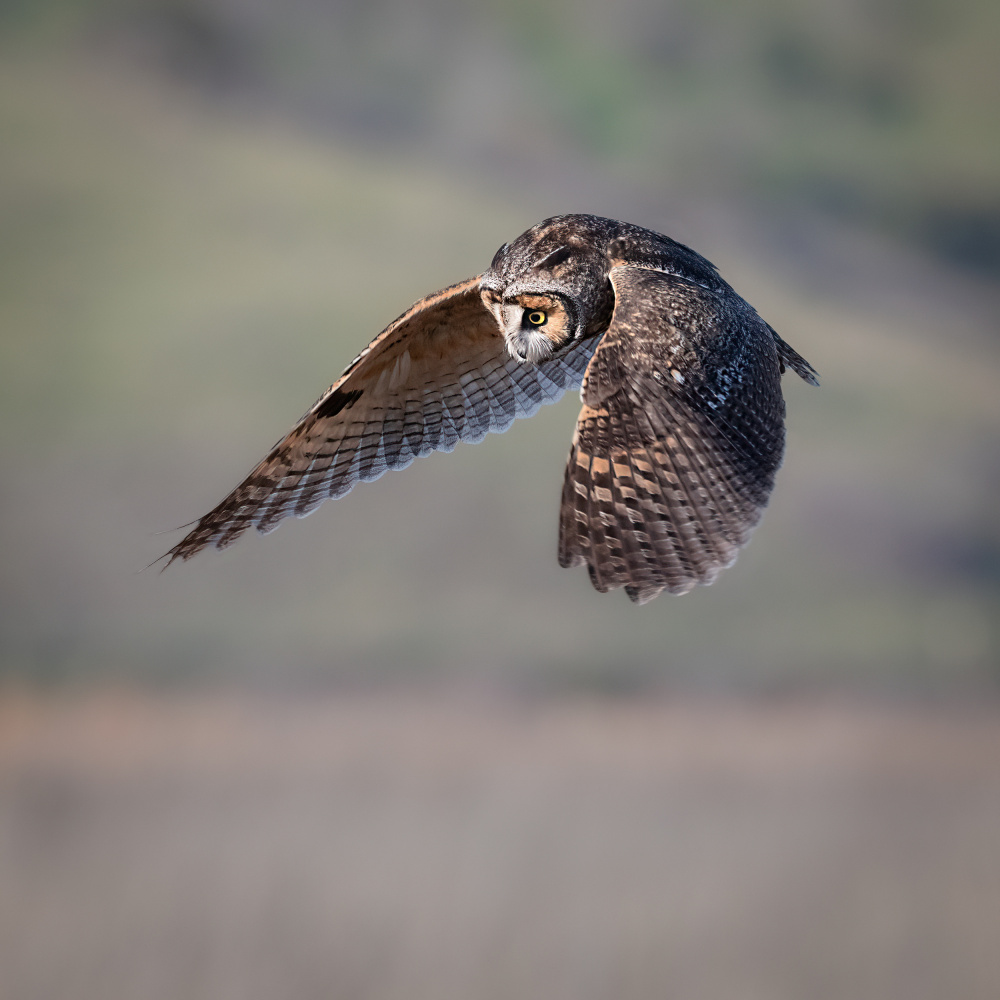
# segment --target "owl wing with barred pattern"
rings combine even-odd
[[[784,407],[779,378],[785,362],[810,382],[816,377],[809,365],[782,342],[746,303],[672,274],[634,266],[616,266],[609,272],[615,293],[614,316],[586,371],[582,406],[565,475],[560,522],[559,561],[564,566],[587,564],[595,588],[602,592],[624,586],[631,600],[643,604],[664,590],[682,594],[697,584],[708,584],[732,562],[758,522],[770,495],[784,449]]]
[[[480,276],[425,297],[387,327],[359,356],[289,433],[227,498],[197,522],[192,531],[167,553],[169,560],[187,559],[205,547],[225,548],[251,527],[266,534],[288,516],[305,516],[327,499],[343,496],[359,481],[373,481],[390,469],[400,469],[435,450],[451,451],[459,441],[478,442],[489,432],[507,431],[515,418],[532,416],[542,404],[557,401],[567,389],[578,387],[597,341],[578,342],[537,366],[515,361],[507,353],[502,332],[480,297]]]

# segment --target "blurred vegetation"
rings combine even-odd
[[[866,0],[832,5],[821,0],[676,0],[672,2],[567,0],[376,0],[294,0],[272,5],[255,0],[6,0],[0,7],[0,24],[22,37],[81,42],[216,92],[235,94],[304,114],[329,130],[372,136],[462,158],[514,161],[525,171],[557,150],[568,150],[623,177],[715,196],[724,192],[774,205],[805,205],[894,233],[964,267],[1000,277],[1000,130],[996,126],[1000,6],[990,0]]]
[[[903,711],[868,705],[609,703],[486,706],[463,699],[342,698],[289,701],[240,697],[133,698],[112,692],[77,699],[0,697],[0,947],[4,1000],[139,998],[146,1000],[322,1000],[342,996],[383,1000],[631,1000],[766,997],[770,1000],[996,1000],[1000,990],[996,929],[1000,922],[1000,729],[997,712]]]
[[[997,15],[990,4],[825,7],[815,4],[641,6],[489,5],[150,3],[6,3],[0,70],[0,444],[7,473],[0,482],[0,672],[10,679],[239,679],[264,685],[438,681],[529,690],[629,691],[690,686],[769,690],[801,686],[956,692],[995,691],[1000,675],[1000,391],[995,286],[860,237],[831,219],[776,229],[740,222],[760,198],[827,206],[920,238],[966,211],[987,236],[997,163],[989,37]],[[556,515],[562,468],[578,403],[575,397],[476,447],[427,458],[267,537],[165,572],[135,573],[177,537],[152,533],[196,517],[227,492],[374,333],[418,296],[480,270],[499,245],[548,213],[592,210],[660,228],[702,250],[824,376],[818,391],[788,379],[790,449],[771,510],[740,562],[712,588],[638,609],[554,564]],[[966,262],[988,272],[990,253],[976,250]]]

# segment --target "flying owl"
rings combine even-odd
[[[166,554],[170,561],[189,558],[206,547],[226,548],[251,526],[266,534],[288,516],[306,516],[324,502],[435,450],[451,451],[459,441],[480,442],[488,432],[498,432],[579,387],[582,401],[565,473],[560,512],[558,559],[563,567],[586,564],[594,587],[602,593],[623,586],[633,602],[644,603],[666,590],[677,595],[713,581],[748,539],[769,499],[784,449],[784,404],[779,380],[787,365],[808,383],[818,384],[816,373],[721,277],[711,262],[673,239],[634,225],[586,214],[549,218],[500,248],[487,271],[420,300],[376,336],[297,424],[235,489]]]

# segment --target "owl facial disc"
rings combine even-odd
[[[570,318],[564,305],[558,298],[537,294],[525,294],[502,304],[501,312],[506,344],[510,355],[518,360],[536,364],[551,356],[553,352],[569,341],[572,336]]]

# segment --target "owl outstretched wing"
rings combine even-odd
[[[557,401],[567,389],[579,386],[596,341],[577,342],[535,367],[509,358],[501,330],[480,297],[480,277],[474,277],[421,300],[379,334],[296,425],[229,496],[196,523],[194,529],[166,554],[170,560],[187,559],[206,547],[226,548],[251,526],[266,534],[288,516],[306,516],[327,498],[344,496],[359,481],[373,481],[390,469],[400,469],[435,450],[451,451],[459,441],[478,442],[489,432],[504,432],[516,418],[533,415],[542,404]]]
[[[682,594],[698,583],[707,584],[732,562],[758,522],[769,497],[784,448],[784,407],[779,377],[785,363],[811,382],[816,375],[741,299],[672,274],[628,265],[609,271],[616,298],[612,320],[585,373],[583,401],[566,470],[561,506],[559,557],[562,566],[587,564],[595,589],[604,592],[623,585],[631,600],[643,604],[664,590]]]

